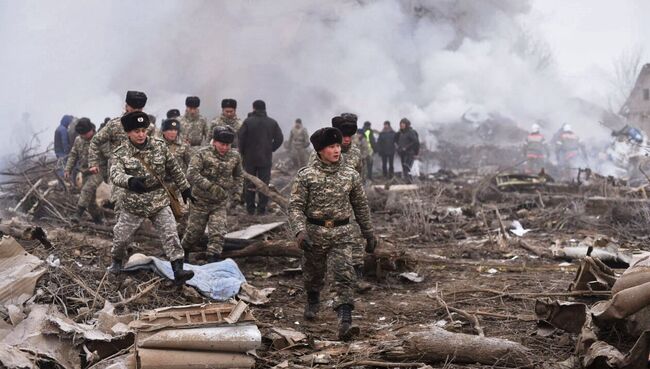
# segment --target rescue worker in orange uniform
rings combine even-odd
[[[526,161],[525,168],[525,174],[538,174],[544,169],[549,153],[544,135],[540,131],[540,126],[537,124],[533,124],[531,130],[526,139],[524,147],[524,153]]]
[[[558,134],[556,145],[556,158],[561,170],[563,179],[570,179],[574,178],[580,164],[580,155],[582,154],[583,164],[588,166],[588,161],[586,151],[579,138],[573,131],[569,124],[564,124],[559,135]]]

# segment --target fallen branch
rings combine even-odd
[[[342,368],[352,367],[357,366],[378,367],[391,368],[416,368],[421,367],[427,364],[414,362],[413,363],[403,362],[402,363],[394,362],[377,361],[369,360],[357,360],[337,365],[337,367]]]
[[[255,187],[258,192],[269,197],[272,200],[282,207],[284,209],[288,208],[289,202],[285,197],[274,188],[272,188],[267,185],[260,179],[248,173],[244,172],[243,174],[244,178],[252,183]]]
[[[456,312],[472,323],[474,329],[480,337],[484,337],[485,335],[483,330],[479,323],[478,319],[476,316],[469,313],[461,309],[456,308],[448,306],[444,300],[436,293],[436,300],[442,305],[443,305],[451,319],[453,321],[449,312],[450,311]]]
[[[298,248],[295,242],[284,240],[273,240],[269,241],[261,241],[255,242],[244,248],[239,250],[224,250],[221,257],[228,258],[235,258],[255,256],[280,257],[301,257],[303,253],[301,249]]]
[[[161,277],[157,277],[157,278],[141,291],[140,292],[133,295],[127,299],[125,299],[114,304],[113,305],[115,308],[120,307],[126,305],[135,300],[147,294],[153,290],[160,283],[162,279]]]

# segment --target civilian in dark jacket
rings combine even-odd
[[[395,136],[395,143],[402,165],[402,175],[407,183],[411,183],[412,179],[410,173],[415,157],[419,152],[419,138],[417,132],[412,129],[410,121],[406,118],[403,118],[400,122],[400,129]]]
[[[379,133],[378,139],[376,144],[377,150],[382,160],[382,170],[384,178],[392,179],[394,175],[394,165],[395,143],[395,132],[392,128],[389,121],[385,121],[382,132]]]
[[[249,174],[257,177],[267,184],[270,182],[272,163],[272,153],[276,151],[283,143],[283,134],[277,122],[273,119],[267,116],[265,102],[261,100],[256,100],[253,104],[253,112],[244,120],[238,134],[239,144],[239,149],[242,156],[244,169]],[[259,192],[257,205],[255,201],[255,196],[256,192],[255,187],[250,181],[246,181],[245,188],[245,199],[247,210],[249,214],[254,214],[256,209],[258,214],[265,214],[268,201],[268,197]]]
[[[73,120],[73,116],[69,115],[64,115],[61,119],[59,125],[55,131],[54,142],[54,148],[55,154],[58,160],[56,172],[61,180],[63,177],[63,168],[65,167],[66,163],[67,156],[71,149],[71,144],[69,140],[68,131],[68,127]]]

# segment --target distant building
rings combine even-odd
[[[650,133],[650,64],[645,64],[638,76],[634,87],[631,92],[627,100],[620,110],[619,114],[625,117],[631,125],[638,127],[644,130],[646,134]]]

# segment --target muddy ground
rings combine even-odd
[[[394,192],[368,188],[375,226],[384,246],[388,244],[408,256],[398,260],[396,268],[366,279],[373,289],[357,296],[353,318],[362,330],[354,344],[333,344],[340,349],[325,359],[326,364],[314,364],[313,354],[319,351],[314,341],[336,341],[336,315],[326,304],[330,301],[326,293],[320,316],[314,323],[301,318],[305,297],[300,273],[293,270],[301,265],[297,258],[277,257],[249,257],[236,260],[249,282],[259,288],[275,287],[270,304],[252,308],[263,335],[273,327],[292,328],[306,334],[312,343],[279,350],[265,345],[258,353],[257,368],[270,368],[287,360],[290,367],[371,367],[353,364],[358,360],[384,361],[383,343],[412,330],[435,324],[450,331],[476,334],[475,328],[466,318],[451,310],[460,309],[475,316],[486,337],[498,337],[518,342],[529,348],[531,358],[540,367],[570,358],[575,348],[575,337],[570,334],[556,332],[549,336],[538,335],[533,308],[537,298],[592,302],[598,297],[576,297],[566,292],[576,272],[577,262],[563,260],[546,255],[539,256],[521,246],[521,240],[539,250],[575,243],[604,239],[632,250],[644,248],[647,213],[645,206],[614,202],[594,205],[587,199],[597,195],[628,199],[642,196],[604,178],[596,178],[581,184],[557,184],[512,192],[499,191],[493,183],[494,175],[442,173],[422,180],[416,191]],[[45,259],[52,254],[61,260],[61,267],[51,267],[38,284],[36,302],[55,304],[70,317],[79,322],[90,320],[106,299],[114,303],[127,299],[156,276],[147,271],[114,277],[104,272],[110,261],[110,223],[102,229],[84,221],[80,224],[67,223],[45,216],[28,221],[44,227],[54,247],[49,250],[37,241],[19,240],[27,251]],[[207,301],[190,287],[179,288],[166,281],[144,296],[126,304],[117,312],[130,313],[146,309]],[[251,224],[287,219],[277,206],[273,215],[252,218],[238,209],[228,218],[232,231]],[[142,238],[134,251],[164,257],[158,241]],[[435,368],[495,367],[477,364],[455,364],[453,355],[446,362],[428,363]],[[520,238],[502,229],[509,228],[512,220],[518,220],[530,232]],[[287,239],[287,229],[279,229],[261,237],[268,239]],[[286,194],[288,177],[278,174],[275,185]],[[424,280],[415,283],[398,275],[406,271],[414,272]],[[624,348],[630,343],[623,337],[614,337],[614,344]],[[357,343],[368,343],[372,349],[354,350]],[[200,253],[193,256],[194,261],[200,262]]]

